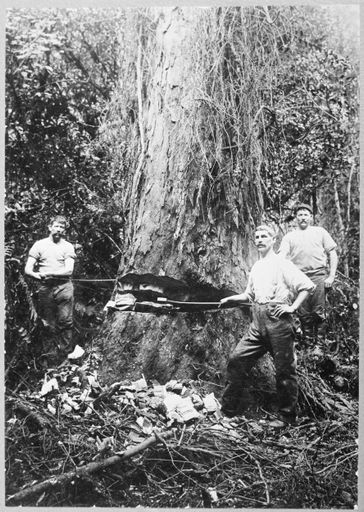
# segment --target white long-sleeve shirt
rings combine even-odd
[[[298,293],[303,290],[311,292],[315,289],[314,283],[300,270],[291,262],[274,253],[256,262],[252,267],[245,292],[251,301],[262,304],[270,302],[274,302],[290,304],[294,301]]]

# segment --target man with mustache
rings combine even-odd
[[[39,314],[44,325],[49,328],[51,332],[57,336],[57,347],[58,357],[63,359],[72,353],[74,349],[72,338],[73,316],[73,285],[71,278],[74,267],[75,253],[73,245],[63,238],[67,225],[67,219],[62,216],[56,216],[49,222],[49,236],[34,243],[30,250],[24,273],[38,281],[38,296]],[[44,357],[43,362],[45,366],[48,360]]]
[[[330,235],[324,228],[317,226],[312,226],[312,208],[307,204],[299,204],[295,207],[296,229],[288,233],[283,237],[279,251],[282,256],[290,260],[312,280],[316,286],[315,292],[307,298],[298,310],[306,342],[315,342],[319,333],[324,330],[325,314],[325,291],[331,287],[335,278],[338,260],[336,249],[337,245]]]
[[[231,302],[241,303],[249,300],[253,302],[252,307],[252,322],[246,335],[238,344],[229,358],[227,369],[227,382],[222,399],[222,413],[231,418],[239,412],[243,392],[247,382],[250,370],[257,360],[268,351],[273,355],[276,372],[278,407],[278,419],[271,422],[271,426],[279,428],[295,422],[298,393],[296,370],[296,359],[294,345],[296,334],[295,323],[293,314],[312,291],[315,287],[311,280],[293,264],[275,253],[273,248],[276,237],[274,228],[267,225],[261,225],[255,231],[255,242],[260,258],[253,266],[249,275],[247,286],[244,293],[224,298],[220,301],[221,305]]]

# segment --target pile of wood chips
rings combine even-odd
[[[40,506],[185,507],[230,507],[351,508],[356,504],[358,446],[357,441],[357,403],[351,398],[331,393],[326,384],[301,371],[301,398],[305,404],[298,424],[278,431],[269,427],[264,410],[256,410],[228,421],[221,415],[219,403],[210,387],[200,381],[181,382],[171,381],[165,385],[146,381],[143,376],[135,382],[118,382],[104,389],[97,380],[98,355],[91,352],[83,364],[69,364],[48,370],[35,389],[7,393],[6,408],[6,477],[7,505]]]

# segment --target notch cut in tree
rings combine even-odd
[[[107,310],[163,313],[180,312],[195,312],[233,307],[237,307],[237,303],[229,303],[221,306],[220,299],[236,294],[230,290],[218,290],[210,285],[189,286],[185,283],[179,280],[165,276],[155,276],[152,274],[141,274],[129,273],[118,278],[113,297],[113,300],[109,301],[106,306]],[[249,307],[250,303],[246,303],[239,306]]]

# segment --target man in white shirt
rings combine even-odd
[[[49,229],[49,236],[34,243],[30,250],[25,269],[25,274],[37,280],[39,284],[38,291],[39,314],[45,326],[49,328],[51,332],[57,335],[57,346],[59,358],[63,358],[72,353],[74,348],[72,340],[73,314],[73,285],[71,278],[74,267],[75,253],[73,245],[66,241],[63,237],[67,224],[65,217],[57,216],[50,220]]]
[[[244,293],[225,298],[220,301],[221,305],[232,301],[238,303],[252,300],[252,322],[246,335],[238,344],[229,358],[227,369],[227,382],[222,399],[222,413],[231,418],[237,413],[242,398],[242,394],[248,378],[248,373],[257,360],[267,352],[271,353],[275,362],[279,418],[271,425],[279,428],[286,424],[295,422],[298,392],[296,372],[296,359],[294,345],[296,334],[295,324],[293,314],[316,287],[308,277],[289,261],[276,254],[273,249],[276,236],[275,231],[271,226],[261,225],[256,229],[255,242],[260,258],[253,266],[250,273],[246,289]]]
[[[306,341],[315,341],[318,331],[324,327],[325,316],[325,291],[332,286],[335,278],[338,260],[336,249],[337,245],[330,235],[324,228],[317,226],[312,226],[312,208],[306,204],[300,204],[295,207],[296,229],[288,233],[283,237],[279,251],[282,257],[289,259],[313,281],[316,286],[315,292],[305,300],[298,311]]]

